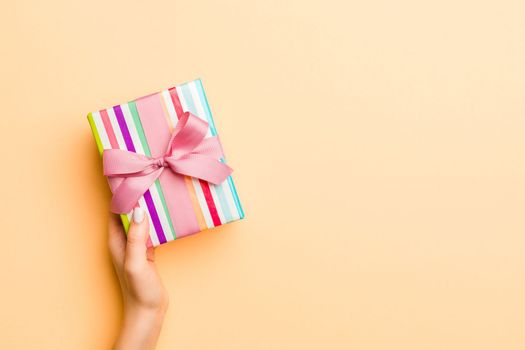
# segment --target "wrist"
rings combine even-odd
[[[152,297],[146,298],[136,296],[129,293],[124,296],[124,312],[132,313],[147,314],[163,314],[167,311],[169,304],[169,299],[168,294],[164,291]]]
[[[160,333],[163,322],[168,305],[164,303],[157,306],[149,306],[136,303],[126,303],[124,311],[121,333],[115,345],[115,349],[154,349],[157,340]]]
[[[142,323],[152,325],[152,326],[159,323],[161,324],[163,320],[168,307],[167,303],[163,303],[154,306],[150,305],[146,305],[134,302],[131,302],[125,305],[124,312],[124,323]]]

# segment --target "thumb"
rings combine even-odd
[[[135,266],[147,261],[147,242],[149,235],[149,223],[146,212],[141,207],[136,207],[133,212],[132,218],[133,218],[128,234],[126,248],[126,255],[125,259],[127,265]]]

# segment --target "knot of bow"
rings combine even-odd
[[[205,138],[208,128],[208,123],[186,111],[179,120],[173,132],[164,155],[154,158],[125,150],[115,149],[108,149],[103,152],[103,165],[104,175],[115,183],[110,209],[115,213],[129,213],[141,197],[162,173],[166,169],[172,172],[177,176],[189,176],[204,180],[214,184],[220,184],[231,174],[232,169],[220,160],[223,156],[222,148],[217,136]]]

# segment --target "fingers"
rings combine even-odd
[[[149,236],[149,223],[146,212],[142,208],[138,207],[134,209],[132,222],[128,233],[125,256],[125,263],[126,269],[133,270],[143,265],[147,262],[147,248],[146,244]]]

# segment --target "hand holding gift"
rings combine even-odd
[[[124,315],[121,330],[115,345],[114,349],[124,349],[128,350],[139,349],[154,349],[159,335],[166,310],[168,306],[168,294],[162,283],[154,263],[154,248],[145,246],[149,236],[149,224],[144,211],[139,206],[133,213],[133,219],[126,239],[122,226],[118,221],[118,217],[111,215],[109,225],[109,233],[108,242],[112,259],[121,289],[124,307]]]

